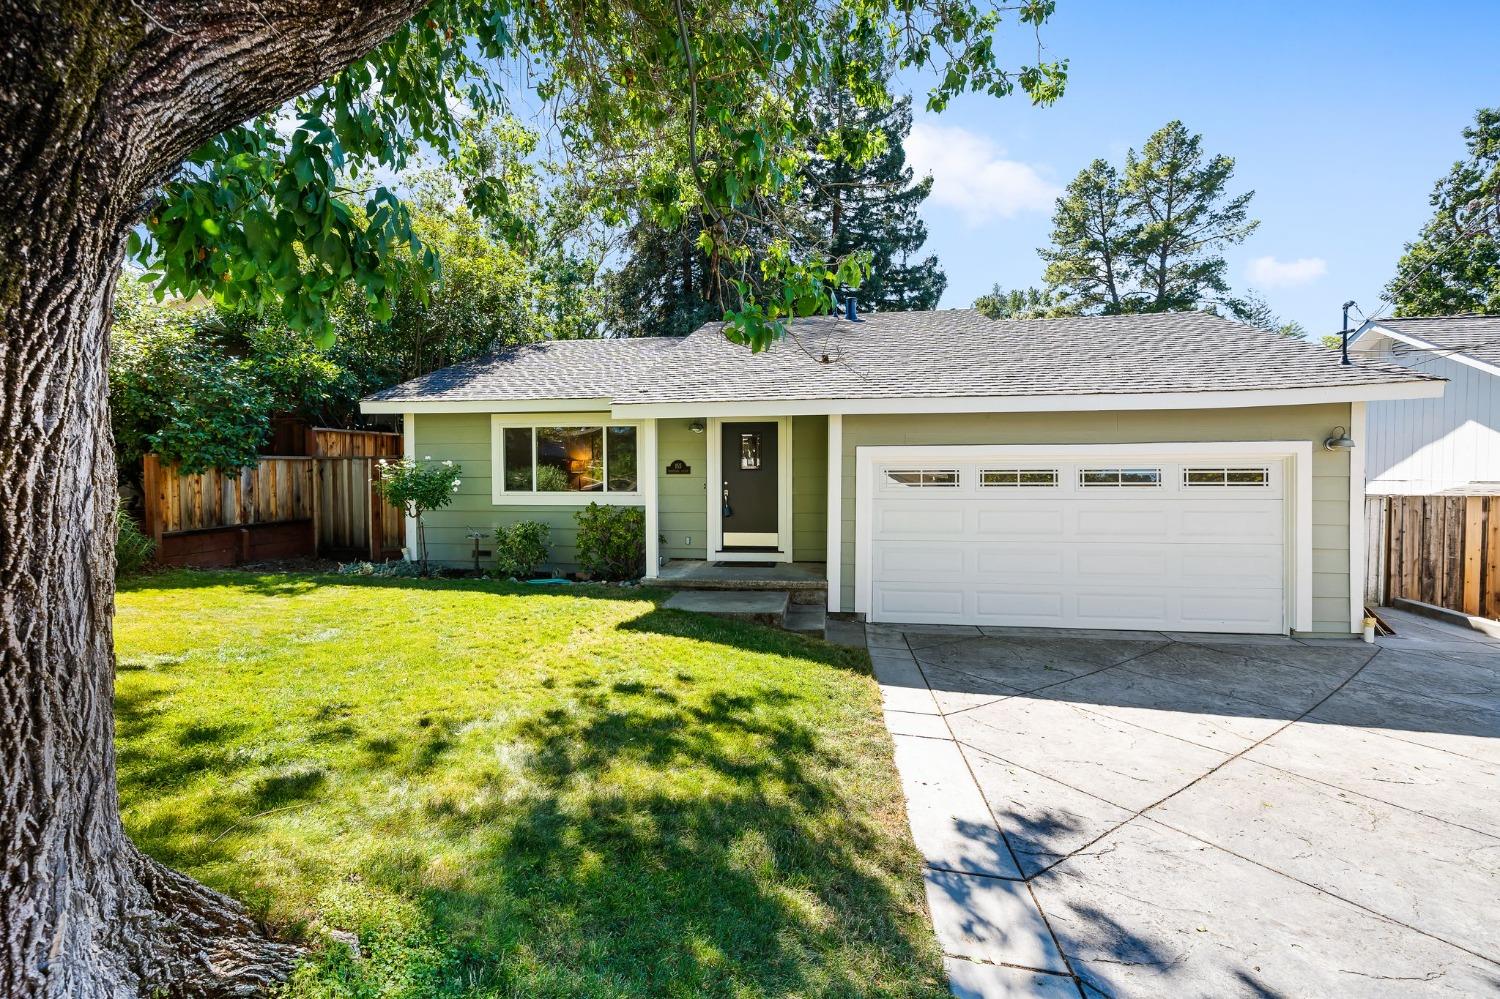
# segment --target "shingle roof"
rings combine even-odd
[[[1035,320],[991,320],[975,309],[925,312],[868,314],[857,324],[834,316],[798,320],[789,339],[756,356],[725,340],[717,323],[700,328],[677,348],[656,357],[652,377],[631,385],[615,399],[617,403],[928,397],[1073,395],[1240,391],[1368,385],[1426,380],[1433,377],[1374,360],[1341,367],[1337,354],[1322,347],[1202,312]]]
[[[604,399],[614,398],[640,379],[652,357],[681,344],[680,338],[637,338],[543,341],[517,346],[431,373],[370,395],[368,401]]]
[[[688,337],[544,342],[515,348],[410,381],[370,397],[374,401],[583,399],[611,397],[616,403],[706,402],[931,397],[1075,395],[1243,391],[1369,385],[1431,380],[1436,377],[1372,359],[1341,367],[1336,351],[1201,312],[1037,320],[992,320],[975,310],[944,311],[866,314],[857,324],[838,317],[812,317],[794,322],[790,337],[758,355],[725,339],[719,323],[707,324]]]
[[[1500,368],[1500,316],[1466,315],[1380,319],[1373,325],[1430,343],[1445,353],[1457,353]]]

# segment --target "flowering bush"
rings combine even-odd
[[[428,571],[428,557],[423,516],[426,512],[448,506],[461,484],[461,467],[450,460],[432,464],[429,457],[424,459],[425,464],[409,459],[397,461],[388,459],[380,462],[379,491],[388,502],[403,509],[406,515],[416,520],[419,548],[419,559],[424,576]]]

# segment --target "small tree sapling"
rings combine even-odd
[[[391,504],[402,508],[406,515],[416,521],[420,564],[423,576],[428,574],[428,553],[425,537],[424,513],[448,506],[461,484],[461,467],[450,460],[433,464],[428,456],[422,464],[413,459],[387,460],[380,462],[379,490],[384,498]]]

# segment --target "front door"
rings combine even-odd
[[[774,422],[726,422],[721,424],[721,478],[720,500],[722,507],[723,549],[760,550],[774,551],[779,548],[778,522],[779,512],[778,424]]]

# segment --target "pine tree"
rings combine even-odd
[[[948,281],[935,255],[918,256],[928,232],[917,211],[933,187],[931,177],[915,181],[902,146],[913,124],[909,97],[898,98],[885,107],[863,107],[846,90],[833,90],[818,117],[816,132],[833,138],[834,145],[846,132],[866,130],[885,136],[885,149],[857,166],[845,156],[815,155],[803,172],[807,182],[807,219],[812,233],[824,240],[834,259],[859,250],[871,253],[870,275],[858,289],[840,289],[840,294],[854,294],[865,311],[929,310],[935,308]]]
[[[1101,158],[1079,173],[1057,201],[1050,246],[1038,251],[1047,264],[1045,279],[1049,289],[1078,311],[1107,314],[1210,309],[1220,305],[1235,313],[1240,303],[1231,297],[1222,248],[1242,242],[1260,224],[1247,211],[1254,192],[1231,196],[1226,191],[1234,169],[1234,159],[1223,155],[1204,157],[1200,136],[1189,132],[1181,122],[1174,120],[1152,134],[1140,152],[1129,150],[1123,174]]]
[[[1181,122],[1173,120],[1150,136],[1139,155],[1133,149],[1128,153],[1124,178],[1126,205],[1139,226],[1129,253],[1131,268],[1141,290],[1142,312],[1187,311],[1225,298],[1230,292],[1224,274],[1227,265],[1218,250],[1244,241],[1260,224],[1249,218],[1248,207],[1253,191],[1229,198],[1225,190],[1234,170],[1234,159],[1220,154],[1204,160],[1200,135],[1191,134]]]
[[[1117,171],[1103,159],[1097,159],[1077,175],[1057,201],[1053,220],[1052,245],[1038,250],[1047,265],[1044,276],[1049,291],[1067,299],[1077,311],[1115,315],[1128,310],[1126,296],[1129,289],[1128,257],[1140,230],[1124,203],[1123,185]]]
[[[1454,165],[1448,175],[1438,181],[1430,198],[1434,213],[1415,242],[1408,244],[1388,289],[1398,316],[1468,313],[1500,313],[1500,108],[1483,108],[1476,113],[1474,126],[1464,130],[1468,156]]]

